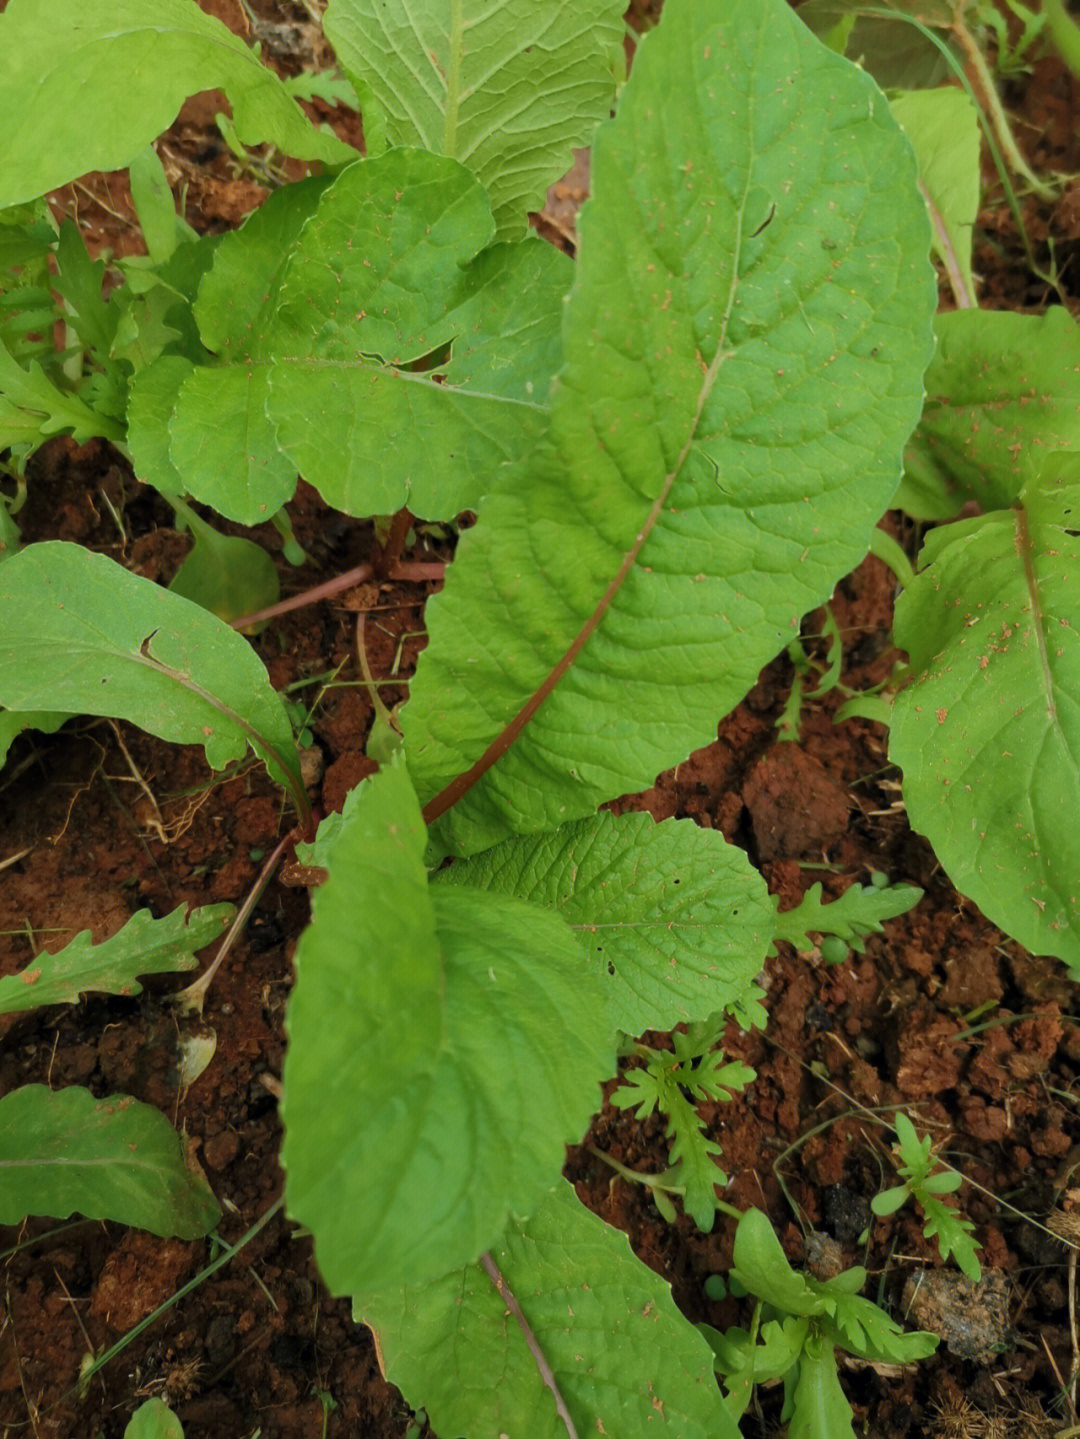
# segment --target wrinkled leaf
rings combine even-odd
[[[245,524],[263,519],[291,495],[298,470],[333,505],[359,515],[391,513],[405,505],[426,518],[449,518],[477,504],[484,481],[504,460],[524,454],[539,433],[551,377],[559,362],[561,305],[573,271],[567,258],[539,240],[487,249],[493,224],[484,191],[460,164],[418,151],[398,151],[347,168],[323,194],[306,224],[304,208],[273,198],[221,247],[195,305],[205,343],[224,363],[179,377],[169,425],[169,455],[190,494]]]
[[[112,0],[108,7],[88,6],[81,0],[11,0],[0,19],[0,48],[6,59],[0,79],[0,129],[5,135],[5,160],[0,181],[0,207],[32,199],[90,171],[122,169],[172,123],[187,96],[218,86],[231,100],[236,131],[245,144],[273,143],[287,155],[341,164],[356,154],[331,134],[316,130],[276,77],[239,38],[189,0]]]
[[[184,905],[161,919],[154,919],[148,910],[138,910],[114,937],[95,945],[89,930],[82,931],[57,953],[42,952],[18,974],[0,978],[0,1014],[21,1012],[45,1005],[77,1002],[81,994],[88,991],[129,996],[142,992],[136,976],[187,970],[197,967],[196,952],[220,937],[234,914],[232,905],[220,904],[188,912]]]
[[[621,1439],[645,1439],[658,1431],[658,1422],[681,1439],[738,1439],[738,1428],[724,1409],[713,1376],[712,1355],[705,1341],[675,1308],[668,1285],[633,1255],[625,1236],[585,1209],[567,1183],[562,1182],[538,1203],[529,1221],[514,1223],[491,1251],[493,1260],[519,1304],[547,1360],[579,1434],[604,1434]],[[505,1435],[509,1439],[565,1439],[566,1431],[519,1329],[484,1269],[475,1265],[413,1289],[356,1299],[353,1309],[377,1334],[388,1377],[414,1406],[424,1405],[436,1430],[444,1434]]]
[[[290,1214],[312,1229],[321,1274],[335,1293],[362,1293],[425,1280],[475,1258],[495,1240],[511,1214],[526,1214],[559,1174],[565,1143],[580,1137],[600,1099],[599,1082],[616,1068],[613,1047],[604,1040],[603,1000],[574,937],[555,915],[517,901],[444,885],[429,890],[423,860],[425,833],[404,767],[391,764],[369,781],[329,850],[330,879],[315,894],[313,922],[296,951],[297,982],[290,1002],[282,1113],[287,1128],[283,1152]]]
[[[635,1036],[647,1029],[669,1030],[682,1021],[702,1020],[743,994],[759,972],[772,935],[771,905],[763,881],[740,850],[715,833],[688,822],[669,821],[657,826],[649,815],[604,813],[543,835],[511,840],[465,863],[456,863],[438,874],[438,880],[512,896],[555,910],[578,935],[607,996],[610,1026]]]
[[[127,571],[109,558],[63,542],[44,542],[24,548],[0,567],[0,703],[13,711],[57,709],[126,719],[172,743],[202,743],[212,769],[243,758],[249,746],[290,793],[302,814],[308,810],[292,731],[281,700],[270,687],[264,667],[243,638],[199,606]]]
[[[461,161],[477,176],[490,195],[500,239],[515,239],[525,232],[528,211],[542,209],[547,187],[570,167],[572,148],[587,143],[595,126],[609,114],[622,54],[622,0],[385,0],[376,7],[364,0],[332,0],[325,15],[325,31],[346,70],[358,76],[383,113],[390,145],[414,146]]]
[[[926,835],[954,885],[978,905],[988,919],[1035,953],[1054,954],[1080,973],[1080,656],[1080,485],[1075,458],[1048,463],[1045,479],[1021,491],[1015,506],[930,531],[921,554],[922,571],[896,604],[896,642],[909,653],[914,679],[893,701],[889,757],[903,768],[903,794],[912,827]]]
[[[814,40],[781,0],[741,0],[719,8],[669,0],[662,24],[643,39],[615,121],[599,130],[593,152],[593,196],[581,216],[579,260],[564,319],[565,367],[553,393],[550,436],[487,497],[477,525],[463,536],[443,590],[425,611],[430,639],[401,716],[410,766],[425,804],[474,764],[512,721],[526,726],[517,741],[439,824],[436,837],[450,853],[473,853],[517,831],[550,829],[595,810],[601,801],[651,785],[656,774],[715,737],[717,719],[734,706],[809,611],[865,553],[871,529],[897,485],[900,448],[919,414],[936,289],[928,260],[928,226],[909,148],[872,81]],[[821,94],[829,96],[827,145],[822,143]]]
[[[43,1085],[26,1085],[0,1098],[0,1224],[12,1225],[33,1214],[64,1219],[76,1211],[88,1218],[113,1220],[157,1234],[191,1240],[205,1236],[217,1223],[221,1212],[204,1179],[186,1166],[181,1138],[158,1110],[124,1095],[97,1100],[86,1090],[76,1087],[54,1091]]]
[[[1063,307],[1054,307],[1041,316],[968,309],[938,316],[935,325],[939,344],[926,376],[927,399],[923,415],[905,454],[905,477],[894,503],[917,518],[946,519],[959,511],[965,501],[972,498],[986,510],[1010,505],[1024,486],[1037,480],[1047,459],[1056,452],[1080,452],[1080,328]]]

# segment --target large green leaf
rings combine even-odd
[[[246,641],[213,615],[197,605],[127,571],[107,557],[64,542],[47,542],[25,547],[0,567],[0,704],[12,711],[57,710],[123,718],[173,743],[202,743],[212,769],[245,757],[249,744],[276,780],[288,789],[301,813],[308,811],[294,739],[283,704],[269,685],[265,669]]]
[[[610,1025],[633,1036],[647,1029],[669,1030],[682,1021],[703,1020],[743,994],[759,972],[772,937],[774,917],[764,882],[740,849],[726,843],[720,834],[683,821],[655,824],[649,815],[604,813],[546,834],[507,841],[470,861],[452,865],[436,878],[514,897],[554,910],[577,933],[606,994]]]
[[[39,711],[12,712],[0,708],[0,766],[4,763],[11,744],[18,735],[28,729],[33,729],[46,733],[54,733],[72,716],[65,712]]]
[[[715,736],[716,719],[733,707],[810,610],[865,553],[871,529],[897,485],[901,447],[919,414],[935,296],[925,208],[916,188],[913,157],[872,80],[815,41],[781,0],[742,0],[720,7],[669,0],[662,24],[643,39],[615,121],[598,131],[593,158],[593,195],[581,218],[580,258],[564,321],[565,368],[553,394],[550,436],[486,498],[479,523],[463,537],[443,592],[425,612],[430,638],[402,717],[410,766],[425,804],[520,726],[524,733],[447,816],[438,838],[455,853],[472,853],[515,832],[547,829],[594,811],[601,800],[649,785],[656,774]]]
[[[11,1225],[32,1214],[63,1218],[76,1211],[92,1219],[107,1219],[163,1235],[195,1240],[209,1232],[217,1223],[221,1212],[204,1179],[186,1165],[181,1139],[159,1110],[123,1095],[97,1100],[88,1091],[77,1087],[54,1091],[43,1085],[25,1085],[0,1098],[0,1223]]]
[[[0,50],[6,58],[0,78],[0,128],[5,138],[4,166],[0,175],[0,208],[30,200],[91,170],[115,170],[125,166],[172,123],[184,99],[195,93],[219,86],[230,97],[237,134],[246,145],[269,142],[296,158],[342,163],[356,154],[334,136],[314,128],[279,80],[239,38],[189,0],[110,0],[109,5],[87,5],[84,0],[11,0],[0,19]]]
[[[526,1223],[514,1222],[491,1255],[537,1341],[579,1434],[644,1439],[663,1429],[684,1439],[738,1439],[738,1429],[722,1404],[707,1343],[676,1309],[668,1285],[633,1255],[625,1237],[585,1209],[563,1181],[539,1203]],[[376,1331],[388,1376],[414,1405],[424,1407],[440,1433],[527,1439],[565,1439],[567,1432],[520,1329],[485,1270],[475,1265],[423,1286],[355,1301],[355,1313]]]
[[[904,771],[903,793],[912,826],[927,836],[955,886],[976,902],[988,918],[1034,952],[1054,954],[1080,973],[1080,596],[1080,488],[1076,459],[1057,460],[1041,483],[1023,489],[1013,507],[935,530],[928,536],[921,556],[924,568],[898,602],[895,619],[896,642],[909,652],[914,679],[893,704],[888,752]]]
[[[89,930],[83,931],[57,953],[42,952],[18,974],[0,978],[0,1014],[21,1012],[49,1004],[74,1003],[84,991],[130,996],[142,991],[137,976],[186,970],[196,967],[196,952],[220,937],[234,914],[232,905],[222,904],[196,909],[189,914],[184,905],[158,920],[147,910],[138,910],[113,937],[95,946]]]
[[[467,889],[429,888],[423,862],[425,835],[418,805],[403,768],[390,766],[369,782],[334,840],[328,858],[331,876],[315,895],[313,922],[298,946],[284,1077],[285,1165],[289,1211],[313,1230],[320,1271],[335,1293],[359,1293],[423,1281],[474,1259],[498,1237],[510,1214],[526,1214],[558,1175],[566,1142],[579,1138],[599,1100],[598,1082],[615,1070],[614,1047],[605,1039],[603,1000],[574,937],[554,914],[516,901]]]
[[[594,128],[610,112],[623,37],[621,0],[389,0],[375,6],[368,0],[330,0],[324,27],[343,65],[360,80],[384,112],[387,138],[392,145],[415,146],[462,161],[489,191],[500,238],[516,238],[525,231],[528,211],[542,209],[546,188],[570,167],[572,146],[586,144]]]
[[[1040,316],[969,309],[941,315],[935,322],[939,346],[926,375],[927,398],[924,413],[905,453],[905,476],[895,503],[917,518],[949,518],[970,498],[987,510],[1010,505],[1024,486],[1037,479],[1049,454],[1080,451],[1080,328],[1066,309],[1057,306]]]
[[[568,259],[539,240],[487,249],[493,226],[484,190],[458,163],[419,151],[397,151],[347,168],[323,194],[311,219],[275,197],[220,249],[200,292],[196,310],[205,343],[225,365],[176,376],[168,454],[189,492],[235,520],[254,524],[290,496],[298,470],[335,506],[360,515],[392,513],[406,504],[426,518],[448,518],[477,504],[486,478],[505,460],[525,453],[540,432],[550,380],[561,357],[561,302],[572,276]]]

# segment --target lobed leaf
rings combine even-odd
[[[387,0],[375,7],[363,0],[331,0],[325,15],[325,30],[345,69],[358,77],[380,111],[387,139],[392,146],[415,146],[458,160],[476,175],[490,196],[500,239],[517,239],[525,232],[528,211],[542,209],[547,188],[570,167],[572,147],[586,144],[595,126],[609,114],[622,57],[622,7],[618,0]],[[364,104],[365,126],[369,119],[369,103]]]
[[[431,820],[455,805],[435,834],[449,853],[472,854],[516,832],[549,830],[651,783],[656,774],[715,736],[716,719],[733,707],[810,610],[865,553],[871,529],[897,484],[900,448],[920,411],[934,292],[925,209],[914,188],[913,158],[872,81],[814,40],[781,0],[739,0],[720,8],[670,0],[661,26],[644,37],[615,120],[598,131],[593,158],[593,198],[582,214],[580,256],[564,319],[565,366],[553,393],[550,434],[488,495],[478,524],[463,537],[443,591],[425,611],[430,639],[401,716],[410,766]],[[828,143],[822,144],[822,96],[828,101]]]
[[[335,1293],[363,1293],[426,1280],[475,1258],[496,1239],[511,1214],[527,1214],[559,1173],[566,1142],[579,1138],[599,1101],[599,1081],[615,1070],[614,1048],[604,1037],[602,998],[575,939],[555,914],[507,898],[443,885],[429,890],[423,860],[425,835],[419,808],[402,766],[380,769],[338,828],[328,856],[330,877],[314,897],[314,921],[300,942],[288,1023],[290,1042],[284,1073],[285,1166],[290,1213],[313,1229],[320,1271]]]
[[[83,931],[57,953],[42,952],[18,974],[0,978],[0,1015],[21,1012],[46,1005],[77,1002],[81,994],[88,991],[129,996],[142,992],[136,976],[186,970],[196,967],[196,952],[220,937],[235,913],[232,905],[219,904],[190,911],[183,905],[161,919],[154,919],[148,910],[138,910],[112,938],[95,945],[89,930]]]
[[[288,790],[302,815],[308,811],[293,734],[282,702],[269,685],[265,669],[246,641],[205,609],[127,571],[106,557],[65,542],[43,542],[24,548],[0,566],[0,703],[12,712],[50,709],[123,718],[172,743],[202,743],[210,766],[217,770],[245,755],[249,746]]]
[[[865,952],[865,936],[883,931],[882,922],[908,912],[920,901],[924,891],[913,885],[864,886],[854,883],[838,898],[822,904],[822,884],[818,881],[809,889],[795,908],[774,915],[775,938],[804,951],[813,948],[810,933],[837,936],[859,953]]]
[[[75,1211],[91,1219],[106,1219],[144,1229],[154,1234],[191,1240],[202,1237],[216,1226],[221,1212],[205,1180],[187,1167],[181,1139],[159,1110],[122,1095],[97,1101],[89,1091],[75,1087],[54,1091],[43,1085],[26,1085],[0,1097],[0,1224],[15,1224],[31,1214],[65,1218]]]
[[[172,123],[187,96],[218,86],[231,101],[236,132],[245,144],[272,143],[289,156],[340,164],[356,154],[333,135],[313,126],[279,80],[238,37],[190,0],[116,0],[107,7],[85,5],[84,0],[11,0],[0,19],[0,47],[6,58],[0,81],[0,130],[5,134],[5,161],[0,182],[0,208],[29,201],[92,170],[115,170],[124,167]]]
[[[461,884],[525,900],[558,913],[577,934],[606,995],[609,1027],[634,1036],[648,1029],[669,1030],[682,1021],[701,1020],[742,996],[760,970],[771,938],[772,907],[763,881],[740,850],[717,833],[686,822],[654,823],[649,815],[603,813],[542,835],[512,839],[464,863],[457,863],[438,873],[436,882]]]
[[[937,349],[926,375],[927,397],[923,415],[905,453],[905,476],[894,503],[919,519],[945,519],[957,513],[966,500],[974,500],[987,511],[1011,505],[1023,487],[1037,481],[1045,461],[1056,453],[1080,451],[1080,328],[1064,307],[1056,307],[1039,316],[968,309],[936,317]]]
[[[955,886],[978,905],[988,919],[1035,953],[1055,955],[1080,972],[1080,834],[1075,821],[1080,808],[1080,606],[1077,577],[1080,572],[1080,486],[1072,460],[1049,463],[1043,480],[1023,489],[1012,507],[931,531],[922,549],[923,570],[896,604],[896,642],[909,652],[913,680],[893,701],[889,755],[904,771],[903,794],[912,827],[926,835]]]
[[[738,1428],[720,1401],[708,1344],[675,1308],[668,1285],[633,1255],[625,1235],[607,1226],[579,1202],[565,1181],[541,1200],[528,1220],[513,1222],[491,1255],[519,1305],[552,1371],[578,1432],[641,1439],[663,1425],[684,1439],[738,1439]],[[483,1268],[474,1264],[425,1285],[355,1300],[355,1314],[375,1330],[387,1375],[415,1406],[423,1405],[439,1432],[524,1439],[564,1439],[567,1432],[518,1326]]]

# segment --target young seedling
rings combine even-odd
[[[855,1439],[851,1410],[838,1379],[837,1350],[872,1362],[909,1363],[927,1356],[937,1347],[938,1337],[922,1333],[906,1333],[886,1313],[859,1293],[866,1281],[866,1270],[859,1265],[825,1281],[793,1271],[768,1219],[757,1209],[744,1212],[735,1233],[733,1283],[758,1299],[749,1331],[735,1326],[723,1332],[701,1325],[714,1351],[716,1370],[723,1377],[728,1410],[737,1420],[749,1405],[755,1385],[780,1380],[785,1388],[781,1422],[789,1422],[788,1439]]]
[[[938,1168],[938,1161],[933,1154],[931,1137],[927,1135],[920,1139],[911,1120],[900,1112],[894,1120],[898,1143],[894,1148],[901,1183],[877,1194],[871,1201],[872,1211],[881,1218],[895,1213],[912,1198],[924,1215],[924,1235],[929,1240],[936,1240],[942,1259],[954,1258],[961,1271],[973,1282],[978,1282],[983,1274],[975,1252],[981,1247],[973,1238],[974,1224],[954,1208],[944,1203],[941,1196],[955,1193],[963,1182],[961,1173],[949,1168]]]

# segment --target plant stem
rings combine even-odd
[[[259,611],[239,617],[230,622],[232,628],[241,629],[307,606],[340,593],[373,578],[376,572],[372,564],[365,563],[321,584]],[[395,564],[387,578],[391,580],[421,583],[431,581],[441,581],[445,576],[446,564],[442,561],[406,561]]]
[[[920,177],[918,186],[925,202],[940,249],[948,280],[959,309],[976,307],[976,301],[970,290],[945,221],[931,193]]]
[[[1054,186],[1039,179],[1029,167],[1020,152],[999,97],[986,59],[971,33],[962,22],[956,21],[952,31],[976,77],[985,110],[999,145],[1010,168],[1025,181],[1036,195],[1045,200],[1054,198]],[[1052,0],[1044,0],[1044,10],[1052,8]],[[1068,24],[1073,23],[1063,16]]]
[[[1080,30],[1066,10],[1062,0],[1043,0],[1042,13],[1045,18],[1046,27],[1061,58],[1074,75],[1080,77]]]
[[[566,1429],[569,1439],[578,1439],[577,1431],[558,1386],[550,1365],[539,1343],[506,1280],[496,1265],[490,1253],[486,1252],[480,1257],[480,1263],[509,1311],[519,1326],[543,1381],[554,1397],[556,1410]]]
[[[264,864],[263,868],[245,899],[243,904],[211,965],[194,983],[170,997],[170,1002],[177,1006],[181,1013],[194,1013],[201,1017],[206,993],[217,971],[244,929],[257,901],[265,890],[286,850],[296,840],[297,832],[292,831],[281,839]]]

